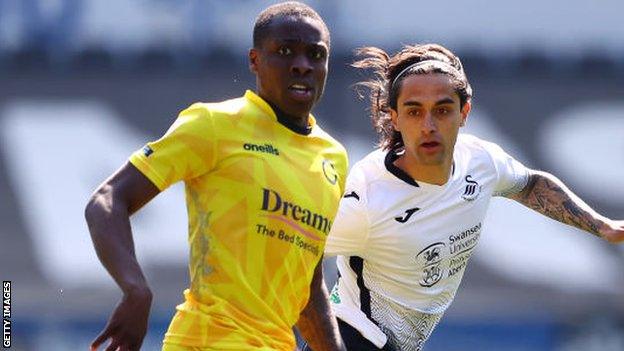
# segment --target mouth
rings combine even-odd
[[[289,85],[288,90],[289,94],[293,99],[304,102],[307,102],[313,99],[313,95],[314,89],[308,85],[299,83]]]
[[[441,143],[440,143],[436,141],[427,141],[429,142],[424,142],[420,144],[420,147],[426,151],[429,152],[433,152],[438,151],[441,147]]]

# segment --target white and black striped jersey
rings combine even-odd
[[[396,153],[376,150],[354,165],[347,180],[346,192],[342,200],[325,248],[326,256],[337,255],[339,279],[331,294],[332,307],[338,317],[360,331],[362,335],[381,348],[388,342],[395,350],[420,350],[422,346],[454,298],[468,261],[479,239],[482,225],[491,197],[518,192],[526,186],[528,179],[527,168],[507,154],[497,145],[467,134],[459,134],[454,150],[452,171],[448,182],[441,186],[417,182],[393,164],[397,157]]]

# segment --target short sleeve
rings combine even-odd
[[[339,178],[339,185],[341,192],[345,191],[347,175],[347,171],[349,162],[348,157],[346,150],[343,149],[341,153],[340,162],[337,167],[338,168]]]
[[[528,182],[529,171],[523,164],[508,154],[498,145],[490,142],[481,141],[484,148],[491,158],[497,173],[497,182],[495,186],[493,196],[505,196],[522,191]]]
[[[362,172],[354,167],[347,178],[346,185],[346,190],[340,202],[339,208],[326,242],[325,251],[325,256],[346,255],[362,255],[368,239],[369,225],[366,202],[366,183]]]
[[[155,141],[147,143],[142,149],[136,151],[130,156],[129,161],[162,191],[178,181],[191,179],[206,173],[212,169],[216,161],[215,143],[213,121],[209,110],[202,104],[194,104],[186,110],[182,111],[176,120],[162,137]]]

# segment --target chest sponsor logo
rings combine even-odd
[[[271,145],[272,144],[267,144],[261,145],[249,143],[245,143],[244,145],[243,143],[243,148],[248,151],[260,152],[263,153],[272,154],[278,156],[280,155],[279,150]]]
[[[467,175],[465,178],[466,183],[463,194],[462,193],[462,198],[467,201],[472,201],[476,199],[479,195],[481,190],[481,186],[477,181],[473,179],[471,175]]]
[[[431,287],[435,285],[445,277],[450,278],[462,272],[463,272],[476,245],[480,236],[481,223],[480,223],[460,232],[449,235],[447,241],[442,241],[431,244],[419,252],[415,257],[416,263],[422,270],[421,278],[418,284],[423,287]]]
[[[308,237],[317,240],[321,240],[318,236],[302,227],[302,225],[308,228],[328,234],[331,228],[332,223],[329,218],[305,208],[293,202],[283,199],[281,195],[276,191],[269,189],[263,188],[262,201],[262,205],[261,210],[272,214],[279,215],[280,220]]]
[[[399,216],[394,218],[397,222],[402,223],[404,223],[408,221],[414,213],[420,209],[421,208],[412,208],[407,210],[406,210],[404,215],[403,216]]]
[[[331,222],[329,218],[285,199],[276,190],[262,188],[262,204],[260,210],[266,212],[263,216],[286,225],[289,229],[274,227],[275,223],[271,224],[261,224],[259,222],[256,226],[256,233],[268,237],[275,238],[318,256],[322,253],[319,242],[323,240],[318,234],[319,231],[327,235],[331,228]]]
[[[330,184],[334,185],[337,183],[338,177],[334,164],[330,161],[326,159],[324,159],[322,163],[322,167],[323,173],[326,179]]]

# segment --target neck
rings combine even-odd
[[[422,182],[437,185],[443,185],[447,183],[450,177],[451,169],[453,164],[452,159],[445,160],[442,164],[430,165],[417,164],[408,160],[405,153],[394,162],[395,166],[401,169],[417,182]]]
[[[309,115],[301,116],[295,116],[287,114],[275,105],[265,99],[271,107],[275,113],[278,121],[280,123],[289,129],[297,133],[302,134],[308,134],[311,132],[309,124]]]

